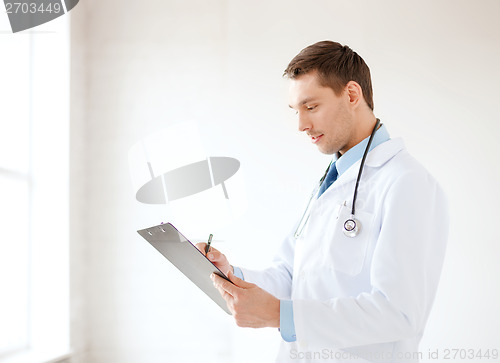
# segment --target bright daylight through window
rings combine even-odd
[[[0,16],[0,160],[0,362],[17,362],[17,357],[30,355],[30,361],[44,362],[67,353],[69,325],[69,267],[68,214],[69,76],[69,50],[68,19],[60,18],[34,30],[12,34],[7,16]],[[53,233],[53,226],[57,224],[57,233]]]

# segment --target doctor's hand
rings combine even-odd
[[[227,305],[233,316],[238,326],[243,327],[261,328],[264,327],[280,327],[280,300],[254,284],[246,282],[237,277],[230,271],[228,275],[233,284],[215,274],[210,275],[215,286],[226,301]]]
[[[207,257],[217,268],[227,276],[229,271],[234,272],[233,267],[229,263],[229,262],[225,255],[223,254],[212,246],[211,246],[209,251]],[[205,255],[205,250],[208,243],[198,243],[194,246],[197,248]]]

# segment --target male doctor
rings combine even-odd
[[[226,301],[238,327],[280,327],[282,342],[277,362],[417,362],[422,356],[418,348],[436,292],[444,258],[448,229],[448,213],[445,195],[436,181],[406,150],[402,139],[390,139],[388,129],[375,118],[370,72],[363,59],[349,47],[330,41],[322,41],[305,48],[288,65],[284,73],[290,80],[290,106],[298,115],[299,130],[306,133],[320,152],[333,155],[333,159],[317,193],[313,197],[309,212],[296,225],[283,242],[272,266],[262,271],[233,267],[222,253],[212,248],[207,257],[229,277],[232,283],[213,274],[212,281]],[[362,158],[373,132],[357,192],[354,218],[352,214],[353,196]],[[358,224],[357,233],[346,233],[344,223],[353,218]],[[200,250],[205,251],[205,244],[197,244]]]

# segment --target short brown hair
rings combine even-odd
[[[312,71],[317,71],[320,84],[325,87],[330,87],[334,92],[339,96],[349,81],[355,81],[361,86],[364,99],[372,111],[374,109],[372,88],[370,72],[369,68],[361,57],[357,53],[347,46],[331,41],[320,41],[303,49],[300,53],[293,58],[284,72],[284,76],[293,79]]]

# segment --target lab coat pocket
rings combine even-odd
[[[358,224],[359,231],[355,237],[349,237],[344,234],[344,224],[351,216],[351,208],[346,206],[342,206],[336,219],[336,224],[329,245],[328,258],[330,258],[334,270],[350,275],[358,275],[362,270],[368,247],[374,218],[373,214],[362,211],[356,211],[355,218],[360,224]]]

